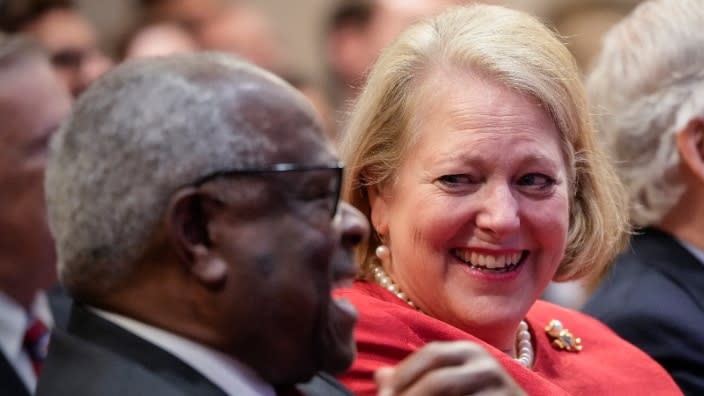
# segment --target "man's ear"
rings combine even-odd
[[[166,214],[166,231],[169,239],[180,259],[186,264],[189,271],[204,283],[213,286],[220,284],[224,281],[228,270],[227,263],[213,247],[209,230],[214,216],[222,207],[222,203],[208,194],[190,187],[180,190],[171,197]]]
[[[381,190],[380,190],[378,185],[367,187],[367,193],[369,201],[370,211],[370,215],[372,226],[378,235],[384,235],[388,234],[388,227],[389,209],[387,199]]]
[[[704,182],[704,118],[692,118],[687,124],[677,135],[677,147],[684,162],[694,175],[696,175],[703,184]]]

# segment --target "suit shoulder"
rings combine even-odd
[[[691,297],[673,280],[636,258],[630,258],[617,261],[612,271],[604,280],[589,298],[581,311],[607,322],[630,312],[639,314],[658,314],[654,310],[666,316],[679,316],[682,310],[689,311],[693,303]],[[662,310],[663,306],[672,307],[672,310]]]
[[[44,365],[36,392],[36,396],[67,396],[72,395],[93,396],[116,396],[121,395],[148,396],[157,394],[179,396],[185,394],[177,388],[158,377],[151,374],[140,366],[131,362],[116,354],[86,342],[58,329],[52,336],[49,355]]]

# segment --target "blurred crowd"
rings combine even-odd
[[[363,85],[365,74],[380,52],[403,28],[450,5],[463,4],[463,0],[340,0],[325,2],[310,0],[300,3],[286,3],[246,0],[124,0],[120,2],[63,0],[8,0],[1,3],[0,26],[6,33],[25,33],[31,35],[49,51],[52,63],[75,97],[94,79],[114,65],[131,58],[206,50],[222,51],[239,55],[281,76],[302,91],[317,108],[332,138],[337,138],[350,105]],[[600,35],[636,4],[638,0],[602,1],[598,0],[582,1],[498,1],[488,2],[510,6],[534,13],[563,34],[580,65],[585,69],[598,49]]]

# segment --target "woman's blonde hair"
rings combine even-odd
[[[584,91],[574,59],[559,38],[537,19],[525,13],[497,6],[474,4],[468,6],[453,8],[407,29],[381,55],[371,72],[365,88],[352,111],[347,130],[341,141],[341,154],[348,172],[343,189],[343,197],[370,218],[367,189],[384,186],[388,182],[392,182],[408,147],[413,143],[413,109],[424,76],[443,66],[451,66],[501,83],[510,88],[538,99],[561,133],[561,146],[568,169],[570,186],[570,221],[566,251],[554,280],[568,280],[601,273],[625,244],[627,237],[627,210],[622,186],[601,150],[597,146]],[[361,263],[360,278],[369,278],[375,249],[381,243],[380,236],[373,233],[370,240],[357,248],[357,259]]]

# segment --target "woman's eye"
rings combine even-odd
[[[436,179],[435,184],[442,190],[448,193],[455,194],[465,194],[474,192],[479,188],[481,181],[473,176],[465,174],[451,174],[449,175],[443,175]]]
[[[519,186],[523,186],[538,190],[546,190],[552,187],[556,184],[556,180],[553,178],[546,175],[535,173],[522,176],[517,183]]]
[[[474,184],[474,179],[466,175],[460,174],[454,174],[452,175],[444,175],[438,178],[438,181],[444,185],[449,186],[465,184]]]

